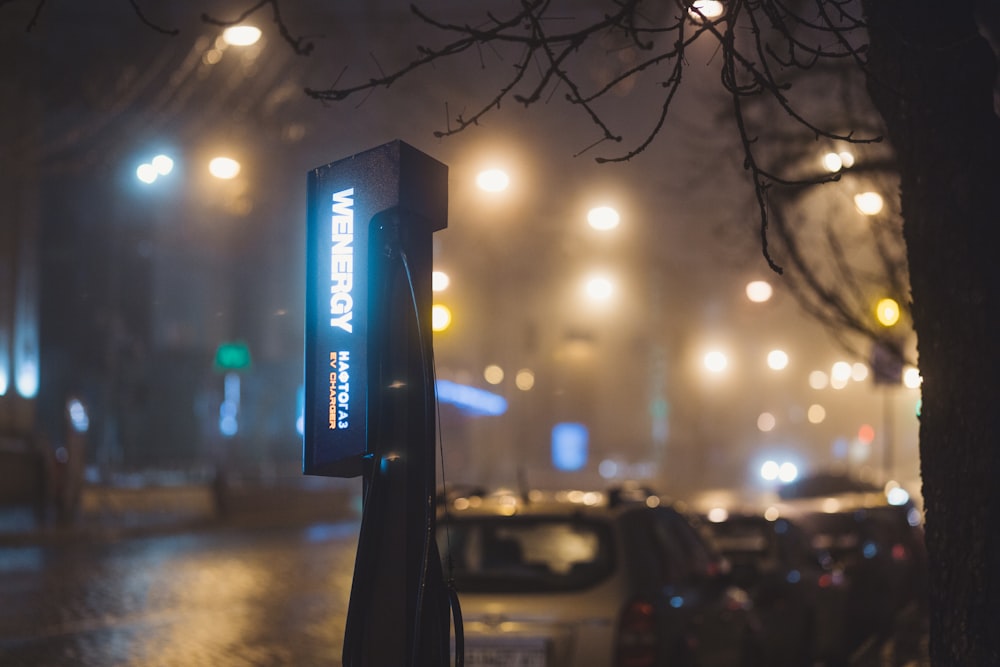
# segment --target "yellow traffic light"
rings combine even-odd
[[[880,324],[886,327],[890,327],[894,325],[899,321],[901,313],[899,304],[894,299],[888,298],[883,298],[878,303],[876,307],[876,317]]]

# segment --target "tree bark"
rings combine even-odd
[[[949,3],[930,0],[863,0],[870,41],[867,87],[886,124],[889,138],[899,159],[901,178],[900,194],[911,282],[913,320],[918,338],[919,365],[923,378],[920,424],[920,452],[929,566],[930,650],[935,667],[1000,665],[1000,478],[998,424],[997,306],[1000,269],[994,240],[1000,219],[1000,125],[993,99],[997,57],[977,31],[972,3]]]

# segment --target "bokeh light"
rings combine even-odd
[[[226,28],[222,34],[223,39],[227,44],[235,46],[249,46],[255,44],[261,37],[261,30],[255,26],[249,25],[237,25]]]
[[[780,349],[770,350],[767,356],[767,366],[773,370],[783,370],[788,366],[789,360],[787,353]]]
[[[510,179],[507,173],[500,169],[493,168],[482,171],[477,176],[476,183],[479,188],[487,192],[501,192],[507,189],[510,183]]]
[[[238,176],[241,170],[241,166],[239,162],[234,159],[227,157],[221,156],[212,159],[209,163],[209,171],[212,176],[224,180],[229,180]]]
[[[725,370],[728,365],[728,359],[724,353],[718,350],[713,350],[707,353],[706,353],[703,359],[704,366],[710,373],[720,373]]]
[[[769,412],[764,412],[759,415],[757,421],[757,428],[763,432],[768,432],[774,429],[776,425],[776,418]]]
[[[808,381],[811,388],[818,390],[826,388],[829,384],[829,377],[824,371],[818,370],[814,370],[809,374]]]
[[[503,370],[499,365],[491,364],[484,369],[483,375],[485,380],[490,384],[495,385],[499,384],[503,381],[505,374]]]
[[[596,230],[606,231],[616,228],[620,222],[620,216],[616,209],[606,206],[591,208],[587,215],[587,220],[589,225]]]
[[[880,324],[886,327],[894,326],[899,321],[901,314],[901,310],[898,302],[891,298],[884,298],[879,300],[876,306],[876,317]]]
[[[773,289],[771,285],[765,281],[760,280],[751,282],[746,285],[746,294],[749,300],[756,303],[760,303],[768,301],[771,297],[773,293]]]
[[[432,330],[435,332],[441,332],[447,329],[450,325],[452,321],[452,315],[450,309],[446,306],[442,304],[434,304],[432,307]]]
[[[699,20],[703,17],[709,19],[719,18],[724,12],[724,4],[718,0],[695,0],[691,5],[689,13],[692,17]]]
[[[606,301],[611,298],[614,292],[614,286],[612,282],[609,278],[602,276],[597,276],[589,278],[585,286],[585,292],[590,299],[597,301]]]
[[[533,371],[529,369],[520,369],[515,376],[515,384],[518,389],[525,391],[532,389],[535,383],[535,375]]]
[[[854,197],[854,202],[857,209],[865,215],[872,216],[876,215],[882,211],[884,204],[882,196],[875,192],[869,192],[858,193]]]
[[[447,273],[440,271],[432,271],[432,290],[435,292],[440,292],[446,290],[450,284],[450,279]]]
[[[807,411],[807,418],[810,423],[815,424],[822,423],[826,417],[826,410],[821,404],[811,404]]]

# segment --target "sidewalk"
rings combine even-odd
[[[186,531],[231,524],[277,525],[361,518],[357,485],[336,480],[306,480],[299,482],[282,480],[272,484],[254,483],[235,483],[222,487],[206,484],[131,487],[89,484],[83,487],[79,509],[74,521],[60,522],[51,516],[40,522],[31,507],[0,508],[0,547],[56,543],[63,540],[86,539],[113,539],[121,537]]]

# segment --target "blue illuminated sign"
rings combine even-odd
[[[574,471],[582,469],[587,464],[589,432],[584,424],[567,422],[557,424],[552,428],[551,452],[553,465],[556,469],[566,471]]]

